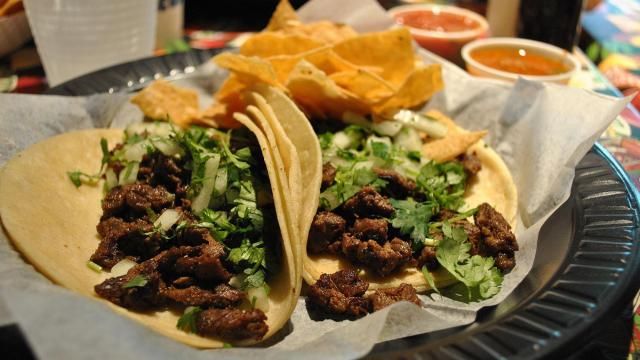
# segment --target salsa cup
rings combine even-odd
[[[390,14],[398,24],[406,26],[410,31],[414,39],[420,46],[437,54],[455,63],[462,65],[461,50],[464,45],[474,40],[487,37],[489,33],[489,26],[484,17],[472,11],[458,7],[432,4],[415,4],[395,7],[389,10]]]
[[[529,80],[540,81],[562,84],[567,84],[573,75],[580,67],[579,61],[571,54],[565,50],[555,46],[540,42],[526,39],[512,38],[490,38],[476,40],[464,46],[462,50],[462,56],[466,64],[466,68],[469,73],[476,76],[485,77],[511,82],[515,82],[520,76]],[[559,73],[547,75],[530,75],[503,70],[490,66],[479,61],[473,56],[474,51],[485,49],[499,49],[505,49],[514,50],[513,53],[523,57],[529,54],[534,54],[562,64],[566,70]]]

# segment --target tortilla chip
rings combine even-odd
[[[186,127],[194,119],[198,117],[199,113],[198,95],[195,91],[188,89],[177,87],[164,80],[153,81],[153,83],[132,97],[131,102],[139,107],[146,117],[156,120],[167,120],[176,124],[181,127]]]
[[[239,82],[250,84],[256,82],[262,82],[271,85],[281,87],[281,85],[278,81],[275,71],[270,63],[267,61],[258,57],[251,57],[225,52],[214,57],[212,60],[219,66],[227,69],[234,73],[237,77]]]
[[[463,132],[468,132],[458,126],[457,126],[453,120],[440,112],[436,110],[430,110],[425,113],[426,116],[431,118],[443,124],[447,127],[447,134],[457,134]]]
[[[486,135],[488,131],[483,131],[449,134],[444,138],[438,139],[428,142],[423,145],[422,152],[424,156],[437,162],[443,162],[451,160],[466,152],[468,148]]]
[[[338,72],[330,75],[330,79],[334,81],[339,86],[349,91],[359,97],[365,102],[369,104],[374,104],[386,99],[394,95],[395,91],[394,87],[376,74],[364,69],[358,69],[356,70]]]
[[[340,57],[353,64],[359,66],[369,66],[378,67],[382,70],[381,77],[393,85],[398,87],[404,83],[408,76],[414,69],[414,58],[411,35],[406,28],[399,28],[386,31],[366,34],[349,39],[335,45],[334,50]]]
[[[287,87],[295,101],[305,109],[310,114],[323,118],[329,116],[341,117],[344,112],[349,111],[359,114],[367,114],[371,109],[356,96],[348,91],[336,85],[327,75],[305,60],[301,60],[296,66],[290,75],[287,83]]]
[[[265,30],[272,31],[283,29],[294,24],[300,24],[298,17],[294,9],[291,5],[288,0],[281,0],[277,6]]]
[[[441,65],[431,65],[429,66],[417,69],[411,73],[399,89],[396,94],[381,103],[377,104],[374,108],[374,113],[382,115],[391,116],[396,112],[401,109],[413,108],[424,103],[436,92],[443,88],[443,82],[441,74]]]
[[[333,44],[358,36],[357,32],[352,28],[347,25],[334,23],[329,21],[320,21],[312,23],[302,24],[288,27],[282,30],[283,33],[308,37],[325,44]]]
[[[240,48],[240,54],[247,56],[256,56],[264,58],[281,55],[295,55],[306,52],[323,46],[322,42],[317,41],[310,37],[301,35],[290,35],[272,32],[263,32],[255,35],[246,40]]]

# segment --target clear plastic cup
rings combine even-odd
[[[157,12],[157,0],[36,0],[25,0],[24,3],[30,25],[50,86],[54,86],[67,80],[92,71],[112,65],[152,55],[155,39]]]

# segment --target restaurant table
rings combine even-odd
[[[602,325],[601,335],[575,353],[572,358],[577,359],[613,359],[626,358],[629,352],[640,354],[640,333],[640,327],[633,327],[634,323],[640,325],[640,310],[634,313],[633,309],[638,308],[637,304],[629,304],[607,323]],[[43,93],[48,87],[34,44],[31,42],[16,52],[0,60],[0,92],[29,93]],[[616,157],[628,172],[636,185],[640,186],[640,116],[635,109],[628,107],[612,124],[605,132],[600,140]],[[191,49],[210,49],[236,46],[250,33],[227,31],[218,31],[194,27],[185,29],[185,39],[171,44],[165,49],[156,50],[156,56],[174,52],[187,51]],[[579,48],[575,52],[582,64],[582,68],[572,80],[570,86],[589,89],[613,96],[621,96],[620,92],[599,72],[597,68]],[[6,359],[30,359],[34,357],[18,327],[10,324],[0,324],[0,357]],[[237,23],[230,21],[216,28],[237,28]]]

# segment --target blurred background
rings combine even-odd
[[[278,0],[230,0],[206,1],[184,0],[56,0],[0,0],[0,92],[30,93],[37,94],[80,75],[116,64],[152,56],[238,46],[247,33],[264,29]],[[635,107],[640,107],[640,32],[640,0],[460,0],[418,1],[378,0],[386,10],[405,5],[424,4],[450,5],[471,11],[486,19],[488,31],[473,34],[475,38],[494,36],[533,39],[558,47],[578,60],[578,71],[573,73],[568,85],[615,96],[635,95]],[[640,324],[640,313],[630,303],[602,330],[602,337],[582,350],[575,358],[620,358],[640,356],[640,329],[631,326],[635,323]],[[636,183],[640,186],[640,114],[630,105],[599,139],[619,160]],[[418,31],[413,35],[421,45],[446,57],[464,67],[459,48],[472,38],[464,39],[450,54],[441,49],[442,42],[422,41]],[[16,340],[0,339],[0,346],[16,344]],[[304,4],[305,0],[289,0],[296,9]],[[444,45],[449,51],[455,42],[450,40]]]

